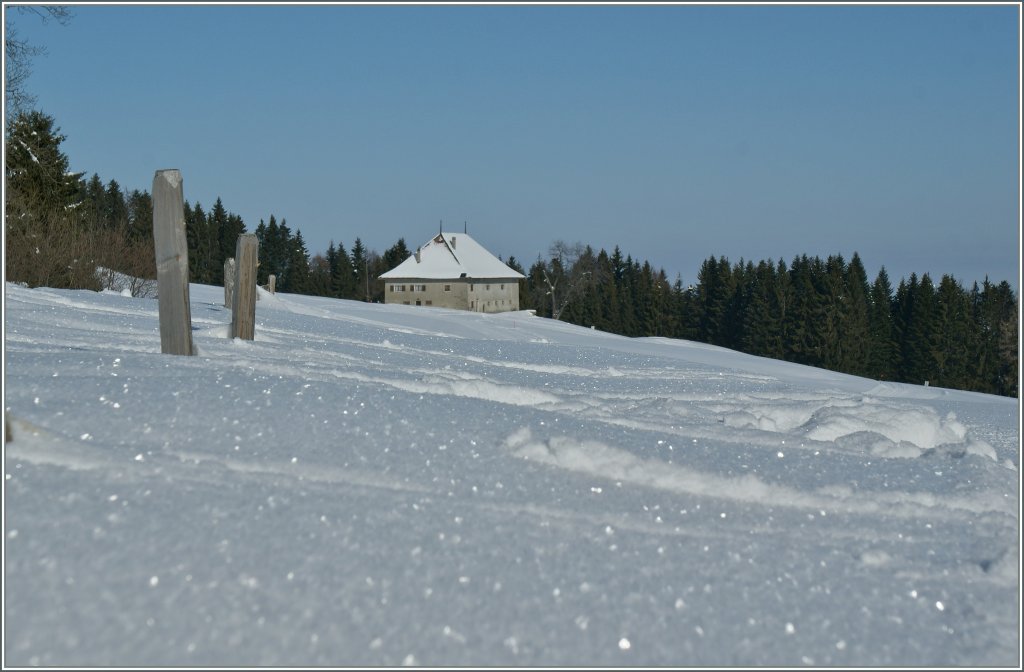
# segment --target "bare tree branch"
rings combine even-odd
[[[557,320],[569,304],[589,288],[593,287],[597,280],[597,268],[592,249],[579,242],[572,244],[557,239],[549,249],[550,260],[543,269],[543,279],[548,288],[547,294],[551,297],[552,317]]]
[[[44,47],[36,46],[20,38],[17,30],[8,16],[6,21],[5,42],[5,108],[8,119],[30,108],[36,103],[37,98],[26,90],[26,82],[31,74],[31,63],[33,58],[46,55],[47,51]],[[45,24],[51,19],[62,25],[68,25],[73,15],[67,6],[17,6],[18,14],[34,14]]]

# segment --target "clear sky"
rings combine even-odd
[[[952,274],[967,286],[986,277],[1020,287],[1020,10],[1016,4],[947,6],[725,6],[345,6],[76,6],[66,27],[4,9],[22,37],[49,50],[35,62],[27,87],[62,130],[73,169],[149,191],[155,169],[180,168],[187,200],[209,207],[217,197],[252,230],[272,214],[302,232],[311,254],[325,251],[331,239],[350,247],[356,237],[380,253],[403,236],[410,247],[426,242],[438,229],[463,230],[504,259],[512,254],[527,267],[557,239],[623,251],[691,284],[708,255],[756,260],[861,253],[871,280],[884,264],[894,284],[911,273]]]

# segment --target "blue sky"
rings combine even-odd
[[[708,255],[757,260],[860,252],[871,279],[884,264],[894,284],[911,273],[952,274],[967,285],[986,276],[1019,287],[1020,82],[1019,8],[1009,4],[949,6],[218,6],[77,6],[67,27],[6,11],[22,36],[50,52],[36,59],[27,87],[61,128],[73,169],[149,191],[155,169],[180,168],[187,199],[209,207],[218,196],[253,229],[272,214],[301,230],[311,253],[323,252],[332,238],[349,248],[356,237],[380,253],[402,236],[410,247],[428,240],[439,227],[468,232],[497,255],[513,255],[527,267],[557,239],[623,251],[691,284]]]

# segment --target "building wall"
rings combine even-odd
[[[439,307],[490,313],[519,310],[519,285],[517,279],[485,279],[426,280],[411,278],[413,279],[387,280],[385,286],[385,303]]]
[[[467,299],[469,305],[468,309],[477,312],[502,312],[519,310],[519,285],[516,279],[490,279],[488,280],[475,280],[468,282]]]

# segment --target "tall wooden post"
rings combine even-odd
[[[268,277],[268,292],[272,294],[276,294],[276,275],[271,273]]]
[[[235,258],[229,258],[225,260],[224,269],[224,306],[227,308],[232,308],[232,298],[235,280]]]
[[[254,341],[256,290],[258,251],[258,240],[255,234],[241,234],[238,239],[236,246],[236,262],[235,285],[232,300],[232,310],[231,337]]]
[[[158,287],[158,300],[161,352],[165,354],[194,355],[191,331],[187,244],[183,205],[183,189],[180,171],[176,169],[156,170],[153,182],[152,196],[153,204],[153,227]]]

